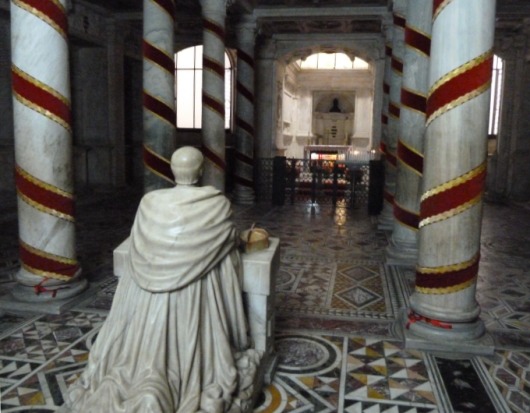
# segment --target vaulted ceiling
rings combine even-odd
[[[259,32],[265,36],[280,34],[341,33],[376,33],[381,31],[382,20],[392,6],[392,0],[229,0],[228,19],[234,21],[242,13],[253,13],[257,18]],[[182,33],[201,32],[200,5],[199,0],[176,0],[176,14],[177,30]],[[90,0],[91,4],[100,6],[127,19],[140,20],[144,0]],[[530,20],[530,0],[497,0],[497,15],[500,20],[507,22],[521,21],[525,18]]]

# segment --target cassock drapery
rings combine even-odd
[[[88,365],[80,378],[71,388],[63,411],[90,413],[101,412],[146,413],[237,412],[251,394],[251,387],[260,355],[248,347],[246,323],[241,293],[240,260],[236,245],[237,234],[232,222],[230,202],[214,187],[178,187],[149,192],[142,199],[131,231],[128,270],[119,282],[111,310],[90,353]]]

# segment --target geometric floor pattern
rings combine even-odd
[[[277,283],[277,291],[278,311],[300,315],[309,313],[330,318],[338,316],[347,317],[371,314],[381,317],[394,317],[387,277],[383,268],[378,261],[356,260],[345,261],[326,259],[317,256],[312,257],[283,256],[281,260],[281,268]]]
[[[281,240],[280,272],[277,279],[276,339],[274,344],[281,361],[272,384],[262,392],[256,412],[454,413],[458,411],[474,413],[530,413],[530,248],[530,209],[528,205],[486,205],[482,233],[482,250],[476,298],[482,309],[481,317],[496,348],[494,356],[455,360],[405,349],[395,321],[401,307],[406,306],[414,287],[414,268],[386,265],[384,255],[388,234],[377,230],[376,221],[361,208],[351,210],[315,205],[287,205],[275,208],[261,204],[251,207],[234,207],[234,218],[239,230],[255,224]],[[93,294],[60,316],[9,311],[0,315],[0,412],[54,412],[61,403],[68,386],[75,381],[86,363],[91,346],[109,310],[116,287],[116,280],[112,274],[112,251],[128,234],[140,195],[132,189],[116,194],[80,194],[78,201],[77,248],[83,271],[93,287]],[[0,287],[12,286],[12,276],[18,265],[16,212],[3,213],[0,219]]]

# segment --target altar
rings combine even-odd
[[[319,160],[346,161],[349,157],[352,147],[348,145],[304,145],[304,159]]]

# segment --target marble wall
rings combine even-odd
[[[10,71],[11,67],[10,48],[10,32],[9,21],[7,16],[0,15],[0,166],[0,191],[5,190],[14,191],[14,180],[13,176],[14,164],[14,143],[13,120],[13,109],[10,82],[11,78]]]
[[[277,136],[276,141],[280,143],[286,157],[303,158],[304,154],[304,145],[311,143],[311,139],[315,134],[313,118],[313,111],[327,111],[332,103],[327,104],[326,109],[316,108],[317,101],[323,96],[339,95],[342,106],[347,105],[342,112],[354,112],[353,127],[353,133],[354,141],[359,147],[369,149],[372,141],[373,117],[373,85],[374,81],[372,71],[366,70],[357,72],[335,71],[324,71],[312,72],[294,71],[291,65],[278,71],[279,75],[283,75],[283,85],[282,114],[283,129],[278,129],[282,136]]]

